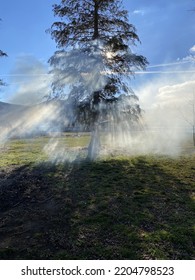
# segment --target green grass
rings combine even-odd
[[[184,156],[173,159],[168,157],[146,156],[127,157],[122,156],[100,159],[94,162],[85,161],[59,164],[55,165],[47,161],[47,155],[43,153],[43,148],[49,139],[44,137],[31,140],[13,140],[6,144],[1,152],[0,165],[0,259],[7,259],[195,259],[193,248],[195,224],[194,205],[195,175],[195,155]],[[59,138],[60,143],[69,147],[84,146],[88,143],[90,137],[84,136],[79,138],[68,136],[69,139]]]
[[[38,139],[34,139],[18,140],[12,140],[1,146],[0,153],[1,153],[0,162],[0,167],[4,167],[8,166],[27,164],[31,163],[35,163],[39,161],[45,160],[48,158],[47,157],[42,150],[43,150],[43,148],[46,143],[46,139],[42,138]]]
[[[46,153],[43,148],[48,144],[51,139],[48,137],[38,137],[40,138],[24,139],[15,139],[11,140],[5,144],[0,145],[0,168],[8,166],[27,164],[36,164],[45,161],[49,160],[50,152]],[[77,136],[77,134],[73,134],[73,136],[67,133],[66,137],[56,137],[52,140],[58,143],[58,149],[66,147],[71,149],[72,148],[80,146],[80,147],[84,147],[88,146],[90,138],[88,134],[84,134]]]

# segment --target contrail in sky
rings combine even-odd
[[[176,70],[164,71],[160,70],[154,71],[149,71],[145,70],[147,71],[135,71],[134,74],[171,74],[188,73],[195,73],[195,70]],[[19,73],[17,74],[0,74],[0,76],[5,77],[35,77],[39,76],[47,77],[45,76],[50,76],[53,75],[48,73],[36,74],[31,74]],[[184,61],[180,61],[176,62],[159,64],[153,65],[148,66],[147,69],[154,68],[163,67],[167,67],[177,65],[184,64],[192,62],[193,61],[186,60]],[[106,71],[102,71],[101,74],[109,74],[112,72]],[[18,84],[20,83],[22,82],[18,82]],[[128,74],[133,74],[131,73],[130,73]],[[125,74],[127,74],[126,72]],[[15,82],[14,84],[16,84]],[[195,62],[195,59],[194,60]]]
[[[177,70],[179,71],[136,71],[135,74],[171,74],[186,73],[195,73],[195,70],[190,70],[192,71],[188,70],[184,71],[185,70],[181,71]]]
[[[145,70],[147,71],[142,71],[128,72],[130,73],[129,74],[133,74],[133,73],[137,75],[138,74],[143,74],[141,75],[148,74],[176,74],[187,73],[191,74],[195,73],[195,70],[179,70],[165,71],[159,70],[161,71],[155,70],[157,71],[149,71]],[[28,74],[11,74],[9,75],[0,75],[0,76],[5,77],[35,77],[39,76],[47,77],[45,76],[50,76],[53,74]],[[99,74],[105,75],[108,74],[112,74],[112,72],[108,71],[103,71]],[[11,83],[8,85],[13,84],[21,84],[28,83],[28,81],[26,82],[19,82]],[[152,66],[149,68],[157,67],[159,66]],[[128,74],[128,73],[124,73],[124,74]]]
[[[127,74],[175,74],[188,73],[190,74],[195,73],[195,69],[193,70],[179,70],[165,71],[159,70],[161,71],[156,70],[158,71],[139,71],[131,72],[127,72],[123,73],[126,75]],[[112,74],[115,72],[107,71],[102,71],[101,74],[104,75]],[[116,72],[115,74],[117,74]]]
[[[161,67],[165,67],[170,66],[183,64],[190,63],[193,61],[186,60],[185,61],[181,61],[169,63],[157,64],[148,66],[147,69]],[[5,77],[15,77],[19,76],[18,77],[22,76],[26,77],[39,76],[48,76],[53,74],[46,73],[44,74],[45,73],[39,74],[31,74],[19,73],[17,74],[0,74],[0,76]],[[143,73],[160,73],[160,71],[144,71]],[[167,72],[161,71],[161,73],[170,73],[169,71]],[[137,74],[137,73],[141,73],[143,72],[139,71],[134,72]],[[181,71],[183,72],[187,72],[191,73],[194,72],[193,70],[192,72],[186,71]],[[171,71],[172,74],[175,71]],[[194,61],[195,63],[195,58]]]
[[[46,74],[48,73],[44,74],[26,74],[20,73],[22,74],[0,74],[0,76],[5,77],[19,77],[17,76],[21,77],[19,76],[26,77],[31,77],[36,76],[34,77],[39,76],[44,76],[53,75],[51,74]]]
[[[169,63],[160,64],[152,65],[148,66],[147,69],[150,68],[165,67],[174,65],[178,65],[192,62],[193,61],[189,61],[185,60],[186,61],[181,61]],[[195,63],[195,58],[194,61]]]

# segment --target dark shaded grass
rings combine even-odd
[[[193,243],[194,239],[194,221],[195,156],[176,159],[147,157],[121,158],[107,159],[91,163],[86,161],[69,164],[53,165],[48,163],[35,165],[24,165],[0,174],[1,185],[0,192],[0,259],[7,259],[194,259]]]

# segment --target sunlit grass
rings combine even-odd
[[[0,167],[5,167],[11,165],[33,164],[36,163],[49,160],[49,154],[44,151],[44,148],[51,140],[58,143],[58,149],[66,147],[69,149],[77,147],[84,147],[88,146],[90,138],[88,134],[81,135],[76,133],[74,134],[70,134],[64,135],[60,137],[38,137],[26,139],[10,139],[5,143],[0,145]]]

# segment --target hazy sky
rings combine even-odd
[[[124,4],[129,13],[130,22],[135,25],[142,44],[133,49],[134,52],[146,56],[150,64],[146,72],[159,71],[159,73],[148,73],[136,75],[133,83],[140,93],[140,85],[147,84],[157,80],[159,87],[170,86],[176,84],[181,84],[193,78],[195,68],[192,57],[190,57],[190,62],[186,63],[186,57],[192,56],[195,52],[195,12],[189,11],[195,8],[195,0],[124,0]],[[52,4],[60,2],[56,0],[19,0],[15,1],[9,0],[4,1],[0,0],[0,17],[2,20],[0,23],[0,49],[8,53],[8,58],[0,58],[0,77],[9,84],[6,88],[1,89],[0,96],[0,101],[6,101],[10,99],[16,90],[24,94],[36,83],[36,91],[46,90],[44,75],[47,71],[47,62],[49,58],[55,50],[55,43],[45,31],[54,21],[52,9]],[[160,72],[187,71],[183,74],[164,74]],[[166,66],[152,67],[159,64],[166,64]],[[24,74],[28,76],[21,76]]]

